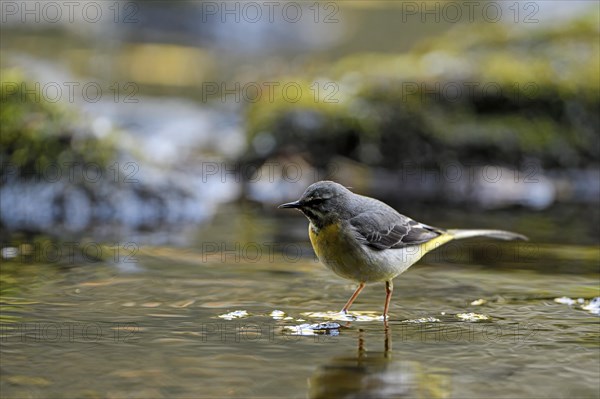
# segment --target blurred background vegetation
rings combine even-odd
[[[300,240],[303,231],[291,235],[269,226],[259,234],[256,220],[273,216],[275,204],[297,197],[310,182],[325,178],[336,180],[362,193],[382,198],[403,212],[429,223],[455,227],[492,226],[518,230],[541,242],[598,244],[600,219],[599,23],[595,5],[588,2],[555,3],[533,2],[533,9],[497,2],[501,16],[495,20],[476,8],[471,17],[464,3],[437,2],[437,17],[406,2],[356,2],[318,3],[318,15],[313,4],[301,3],[302,18],[292,24],[275,8],[274,19],[251,20],[253,13],[224,16],[218,3],[137,1],[102,7],[102,18],[92,24],[76,9],[74,22],[28,21],[5,11],[1,43],[1,220],[3,246],[19,240],[42,236],[57,240],[75,236],[101,240],[135,240],[142,243],[194,245],[210,230],[243,240],[267,233],[281,240]],[[236,216],[222,227],[215,226],[223,212]]]

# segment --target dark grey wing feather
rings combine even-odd
[[[393,248],[401,248],[410,245],[421,244],[439,236],[443,231],[417,222],[401,214],[377,211],[367,211],[356,216],[348,220],[354,229],[356,238],[365,245],[375,249],[381,250]]]

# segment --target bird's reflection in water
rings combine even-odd
[[[367,351],[364,331],[359,329],[358,338],[358,350],[356,356],[336,357],[318,368],[309,380],[309,397],[315,399],[324,398],[398,398],[419,397],[442,398],[449,397],[449,376],[445,373],[427,373],[419,362],[392,358],[392,351],[391,328],[385,323],[383,351]]]

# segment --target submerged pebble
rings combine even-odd
[[[600,315],[600,297],[596,297],[587,302],[584,298],[578,298],[576,301],[575,299],[563,296],[564,297],[556,298],[555,297],[554,302],[571,306],[575,305],[579,308],[587,311],[595,315]]]
[[[401,321],[404,323],[428,323],[441,322],[441,320],[437,318],[433,317],[424,317],[424,318],[405,320]],[[444,314],[445,314],[445,312],[441,312]]]
[[[230,312],[217,316],[226,320],[230,320],[249,316],[248,312],[244,310],[238,310]]]
[[[464,321],[471,322],[476,322],[480,321],[489,320],[490,318],[489,316],[481,314],[473,313],[460,313],[455,316]]]
[[[593,314],[598,315],[600,315],[600,297],[595,297],[587,304],[581,306],[581,308],[588,311]]]
[[[562,296],[564,297],[556,298],[555,297],[554,302],[568,305],[570,306],[575,304],[576,302],[575,300],[567,297]]]
[[[273,310],[270,314],[270,316],[274,319],[283,319],[286,313],[280,310]]]
[[[322,322],[324,323],[309,324],[307,323],[298,325],[290,326],[286,326],[282,329],[292,335],[310,336],[317,335],[332,335],[334,336],[339,335],[340,324],[335,322]]]

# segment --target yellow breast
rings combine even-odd
[[[317,231],[313,225],[309,223],[309,237],[313,248],[318,258],[323,260],[334,254],[328,254],[341,246],[339,225],[334,223],[327,226]]]

